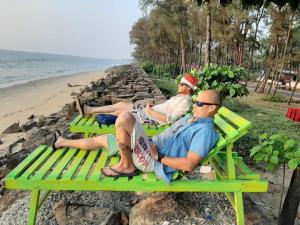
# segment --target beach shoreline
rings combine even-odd
[[[105,78],[106,74],[103,70],[91,72],[85,72],[41,79],[27,82],[28,83],[18,84],[8,87],[0,88],[0,100],[1,104],[0,117],[0,133],[13,123],[19,121],[21,124],[27,121],[29,116],[33,114],[37,116],[44,115],[42,116],[47,116],[61,109],[64,105],[73,101],[73,97],[71,96],[71,92],[79,92],[81,86],[72,87],[68,87],[68,83],[75,85],[88,85],[91,81],[95,81],[101,78]]]

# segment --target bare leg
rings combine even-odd
[[[71,140],[60,137],[59,137],[55,143],[55,147],[57,148],[64,147],[71,147],[89,150],[92,150],[101,147],[106,147],[107,149],[107,135],[103,135],[99,136],[90,138],[82,139]]]
[[[114,169],[121,172],[126,173],[131,173],[135,171],[136,169],[134,165],[132,160],[131,139],[131,134],[133,130],[136,121],[134,117],[131,113],[125,111],[120,114],[116,122],[116,133],[118,145],[121,157],[120,163],[112,167]],[[105,172],[106,174],[115,175],[115,173],[107,168],[105,168]]]
[[[98,113],[106,114],[110,114],[117,115],[117,116],[123,111],[130,111],[132,107],[132,103],[122,102],[118,102],[118,103],[111,105],[104,106],[98,107],[92,107],[85,105],[84,106],[84,110],[85,114],[89,115],[94,114],[100,114]]]

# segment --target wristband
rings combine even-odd
[[[164,158],[165,155],[159,152],[158,154],[158,158],[157,161],[160,162],[161,162],[162,158]]]

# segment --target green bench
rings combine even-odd
[[[28,220],[28,224],[35,224],[37,213],[50,191],[70,190],[87,191],[125,191],[148,192],[221,192],[225,193],[236,212],[237,225],[244,225],[244,214],[242,192],[266,192],[268,187],[268,182],[260,179],[260,175],[252,172],[243,162],[242,158],[236,153],[232,152],[233,142],[246,134],[251,124],[246,120],[222,106],[215,118],[215,124],[221,136],[216,145],[210,152],[208,156],[201,163],[202,165],[209,163],[214,168],[216,180],[201,180],[200,178],[188,180],[173,180],[169,186],[162,180],[156,177],[155,173],[147,173],[141,174],[132,178],[122,177],[117,179],[106,177],[101,175],[101,167],[117,164],[120,158],[117,156],[109,157],[107,149],[97,149],[93,151],[82,150],[73,148],[62,148],[54,152],[51,147],[44,145],[40,146],[36,149],[3,179],[7,189],[16,189],[31,190],[31,199]],[[106,130],[102,128],[104,133],[112,130],[111,127]]]

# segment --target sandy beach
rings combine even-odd
[[[81,73],[33,81],[26,83],[0,89],[0,100],[1,104],[0,111],[0,132],[1,132],[14,122],[20,121],[20,124],[24,123],[31,114],[38,115],[44,115],[46,116],[57,111],[63,107],[66,103],[70,103],[73,99],[70,92],[78,92],[81,87],[68,87],[68,83],[75,85],[86,85],[93,81],[95,81],[106,76],[105,71],[97,71],[95,72],[91,72]]]

